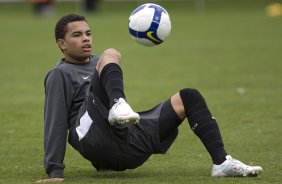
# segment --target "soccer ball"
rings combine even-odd
[[[142,45],[150,47],[153,46],[161,44],[169,35],[171,30],[171,23],[170,18],[168,13],[164,8],[159,5],[151,3],[147,3],[140,6],[135,9],[131,14],[129,18],[128,24],[129,32],[133,39],[138,43]]]

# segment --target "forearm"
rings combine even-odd
[[[45,147],[44,154],[44,165],[46,172],[50,178],[56,178],[54,177],[62,178],[64,177],[63,172],[65,167],[63,163],[65,154],[66,147],[67,127],[67,126],[63,127],[65,126],[58,127],[53,125],[52,128],[46,128],[45,126],[44,145],[44,149]]]
[[[47,175],[52,178],[57,177],[62,178],[63,176],[64,165],[63,162],[65,154],[66,147],[67,131],[68,133],[67,107],[65,98],[65,94],[63,88],[63,81],[58,72],[52,72],[48,77],[45,84],[45,93],[44,116],[44,165]]]

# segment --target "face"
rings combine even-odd
[[[65,57],[66,61],[73,63],[84,64],[82,63],[87,63],[92,52],[92,36],[91,31],[88,24],[84,21],[76,21],[68,24],[67,29],[68,27],[67,32],[64,39],[58,39],[57,43],[58,43],[59,47],[63,50]]]

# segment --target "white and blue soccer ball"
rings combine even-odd
[[[161,44],[169,35],[171,31],[171,24],[170,17],[168,13],[164,8],[159,5],[151,3],[147,3],[140,6],[135,9],[131,14],[129,18],[128,24],[129,32],[133,39],[138,43],[142,45],[150,47],[153,46]]]

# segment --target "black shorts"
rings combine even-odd
[[[77,120],[76,126],[70,129],[69,141],[73,146],[76,149],[80,152],[83,157],[90,161],[97,170],[102,170],[106,169],[120,171],[128,169],[133,169],[141,165],[153,154],[161,153],[162,154],[167,151],[177,136],[178,132],[177,128],[171,131],[171,134],[162,142],[160,142],[159,133],[159,121],[161,112],[172,109],[170,99],[146,111],[142,112],[138,112],[141,118],[139,124],[115,125],[116,126],[110,125],[107,119],[108,117],[108,108],[106,108],[101,99],[94,94],[97,94],[89,89],[89,92],[80,110]],[[169,116],[169,113],[165,112],[164,114]],[[170,118],[161,118],[165,120]],[[175,112],[171,114],[175,116]]]

